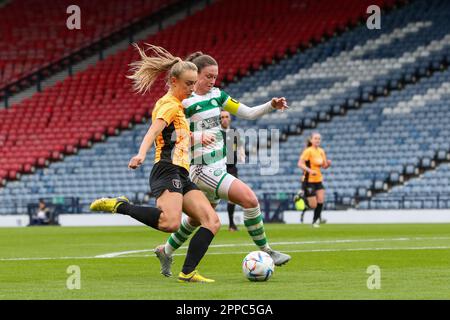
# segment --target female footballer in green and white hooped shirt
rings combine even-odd
[[[285,110],[287,106],[285,98],[274,98],[265,104],[251,108],[231,98],[226,92],[214,87],[215,82],[218,75],[218,63],[210,56],[197,52],[185,59],[194,63],[198,69],[198,80],[194,88],[194,93],[182,102],[185,109],[185,115],[189,122],[193,140],[191,154],[190,178],[205,194],[213,207],[217,206],[221,199],[228,200],[241,206],[244,213],[244,223],[255,244],[263,251],[267,252],[273,259],[276,265],[281,265],[286,263],[290,260],[290,256],[271,249],[266,238],[262,216],[258,200],[255,194],[247,184],[227,173],[226,166],[227,159],[225,145],[220,126],[220,113],[222,109],[240,118],[254,120],[274,110]],[[182,245],[194,231],[199,224],[190,218],[184,217],[179,230],[171,235],[165,244],[157,247],[155,252],[161,263],[161,273],[166,276],[171,276],[172,253]]]

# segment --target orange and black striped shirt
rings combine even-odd
[[[189,151],[190,141],[190,133],[189,126],[184,113],[184,109],[180,101],[171,94],[168,93],[157,101],[152,113],[152,123],[157,119],[161,119],[165,121],[167,125],[157,137],[155,141],[155,163],[160,161],[169,162],[173,164],[184,168],[189,171],[190,159]]]

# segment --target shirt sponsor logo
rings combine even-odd
[[[198,131],[199,130],[204,129],[209,129],[217,127],[221,124],[220,123],[219,117],[214,117],[206,119],[205,119],[199,122],[197,126]]]

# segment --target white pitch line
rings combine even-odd
[[[395,238],[387,239],[383,238],[369,239],[352,239],[330,240],[303,241],[285,242],[271,242],[270,245],[292,245],[315,244],[325,244],[348,243],[356,243],[375,242],[398,241],[410,241],[433,240],[449,240],[450,237],[420,237],[406,238]],[[111,258],[120,256],[125,255],[137,253],[152,252],[154,249],[145,249],[141,250],[136,250],[116,252],[109,253],[95,256],[98,258]],[[211,245],[210,248],[240,247],[245,247],[254,246],[254,243],[239,243],[235,244],[225,244]],[[179,248],[180,249],[187,249],[187,245]]]
[[[337,248],[315,249],[293,250],[282,250],[285,252],[290,253],[327,252],[358,251],[369,251],[392,250],[436,250],[434,249],[443,250],[450,249],[450,246],[430,246],[426,247],[392,247],[370,248]],[[140,258],[152,256],[153,255],[128,255],[123,257],[119,255],[105,254],[107,255],[69,257],[40,257],[18,258],[0,258],[0,261],[30,261],[53,260],[87,259],[127,258]],[[356,240],[334,240],[316,241],[294,242],[283,242],[271,243],[276,245],[285,244],[295,244],[330,243],[366,242],[361,239],[360,240],[354,239]],[[441,240],[450,239],[450,237],[434,237],[428,238],[418,237],[416,238],[405,238],[383,239],[366,239],[367,242],[380,241],[396,241],[419,240],[435,240],[439,239]],[[238,247],[253,246],[253,244],[224,244],[222,245],[213,245],[209,247],[216,247],[214,248],[223,247]],[[239,252],[208,252],[207,255],[243,254],[249,253],[246,251]],[[153,251],[151,250],[136,250],[132,251],[126,251],[122,252],[122,255],[126,253],[139,253]],[[186,255],[183,253],[176,253],[173,255],[177,256]]]
[[[51,260],[61,260],[80,259],[100,259],[94,256],[80,256],[78,257],[37,257],[17,258],[0,258],[0,261],[32,261]]]
[[[293,250],[283,250],[283,252],[290,253],[303,253],[326,252],[333,252],[356,251],[377,251],[400,250],[445,250],[450,249],[450,246],[436,246],[434,247],[395,247],[373,248],[358,248],[324,249],[315,249]],[[248,254],[248,251],[243,251],[241,252],[208,252],[207,255],[222,255],[229,254],[227,255],[236,254]],[[131,255],[124,257],[120,258],[128,258],[151,257],[154,255]],[[185,254],[180,253],[176,253],[172,256],[185,256]]]
[[[370,248],[356,248],[316,249],[294,250],[283,250],[283,252],[290,253],[303,253],[326,252],[333,252],[356,251],[378,251],[401,250],[449,250],[450,246],[429,246],[427,247],[392,247]],[[99,259],[132,258],[148,258],[154,255],[129,255],[122,257],[110,257],[108,258],[96,256],[65,257],[49,257],[39,258],[41,257],[33,258],[0,258],[0,261],[33,261],[50,260],[91,259]],[[243,254],[247,254],[249,251],[243,251],[239,252],[233,251],[235,252],[208,252],[207,255],[226,255]],[[186,254],[179,253],[175,253],[174,256],[183,256]]]
[[[137,253],[150,252],[154,250],[155,249],[145,249],[141,250],[136,250],[117,252],[109,253],[100,255],[96,255],[95,258],[113,258],[118,256],[132,254]],[[184,248],[183,246],[182,248]]]

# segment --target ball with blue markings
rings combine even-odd
[[[275,267],[274,262],[270,255],[265,252],[261,251],[253,251],[248,254],[243,260],[242,267],[244,275],[248,280],[253,281],[266,281],[270,279],[273,274]]]

